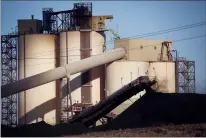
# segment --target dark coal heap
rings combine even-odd
[[[206,123],[206,95],[202,94],[189,94],[183,93],[185,94],[171,93],[173,94],[166,93],[154,92],[150,90],[140,99],[135,102],[127,109],[113,120],[111,123],[93,128],[88,128],[81,124],[61,124],[53,126],[49,125],[44,122],[41,122],[33,124],[21,126],[15,128],[11,128],[2,126],[2,136],[32,136],[36,137],[41,136],[58,136],[78,134],[82,133],[86,133],[94,131],[98,131],[116,129],[137,128],[142,127],[155,126],[163,124],[181,124]]]
[[[54,126],[50,125],[43,121],[36,123],[27,125],[19,126],[15,128],[8,127],[6,126],[2,126],[1,131],[2,132],[1,136],[6,137],[43,137],[47,137],[62,136],[68,134],[72,135],[79,134],[84,132],[88,132],[91,131],[82,124],[59,124]]]
[[[204,94],[182,93],[183,94],[177,93],[164,93],[149,91],[141,98],[135,102],[128,108],[118,116],[109,124],[107,124],[96,129],[104,129],[102,130],[109,129],[121,129],[132,128],[143,127],[154,126],[164,124],[184,124],[205,123],[206,121],[206,95]]]

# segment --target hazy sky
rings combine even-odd
[[[204,1],[191,2],[191,1],[180,2],[176,1],[171,2],[161,1],[146,2],[140,1],[105,1],[101,2],[96,0],[93,4],[93,15],[105,15],[112,14],[114,17],[113,21],[108,21],[107,26],[116,30],[118,24],[118,32],[121,37],[125,37],[134,36],[157,31],[167,29],[173,28],[177,27],[206,21],[206,2]],[[72,9],[74,2],[70,1],[37,1],[33,2],[29,1],[15,1],[9,2],[3,1],[1,7],[2,5],[2,12],[1,21],[2,19],[1,33],[4,34],[11,32],[11,28],[15,28],[18,19],[24,19],[31,18],[31,14],[35,14],[34,18],[38,19],[42,19],[42,8],[48,7],[52,7],[55,11]],[[206,37],[201,37],[199,38],[190,40],[175,42],[173,44],[173,49],[178,50],[180,56],[185,57],[189,60],[194,60],[196,63],[196,91],[206,93],[206,84],[205,86],[206,78]],[[153,39],[162,39],[177,40],[192,37],[204,35],[206,34],[206,25],[202,26],[196,27],[184,30],[147,37]],[[110,40],[109,34],[106,40]],[[109,48],[113,47],[109,44]]]

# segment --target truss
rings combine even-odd
[[[187,61],[186,59],[182,58],[178,58],[176,62],[176,66],[177,74],[176,72],[177,78],[177,92],[182,93],[195,93],[195,62],[193,61]]]
[[[71,10],[61,11],[57,12],[53,12],[53,9],[51,8],[44,8],[43,11],[43,29],[45,33],[54,34],[56,34],[63,31],[72,31],[82,29],[91,29],[92,25],[92,3],[75,3],[74,6],[75,7]]]
[[[17,79],[17,48],[18,36],[16,35],[2,35],[1,38],[1,55],[2,77],[2,85],[5,85],[16,81]],[[5,125],[12,126],[16,126],[17,124],[17,96],[16,94],[2,99],[2,124]]]

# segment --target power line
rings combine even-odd
[[[137,39],[150,36],[155,36],[156,35],[168,33],[176,31],[185,30],[183,29],[188,29],[201,26],[206,25],[205,21],[204,23],[197,23],[196,25],[192,24],[194,25],[189,25],[181,27],[174,28],[166,30],[157,31],[157,32],[148,33],[140,35],[136,35],[139,36],[141,37],[132,36],[130,37],[125,37],[128,38],[136,38]],[[122,41],[120,40],[117,42],[122,42],[123,40]]]
[[[189,24],[191,25],[186,25],[182,26],[169,29],[162,30],[154,32],[148,33],[143,34],[129,37],[124,38],[121,40],[119,40],[115,43],[119,43],[125,41],[127,41],[123,39],[132,38],[136,38],[136,39],[150,36],[154,36],[156,35],[168,33],[178,31],[192,28],[201,26],[206,25],[206,23],[204,22],[198,22],[200,23]],[[97,47],[102,46],[102,44],[110,44],[114,43],[114,41],[107,41],[103,43],[101,43],[101,44],[92,46],[93,47]],[[31,54],[34,55],[42,54],[45,55],[49,55],[47,54],[43,54],[46,53],[55,52],[53,51],[49,51],[47,52],[41,53]],[[68,50],[71,51],[80,50],[78,49],[71,49],[73,50]],[[65,49],[63,50],[61,50],[63,51],[59,53],[62,53],[66,51],[66,49]],[[137,37],[138,36],[140,37]]]
[[[199,38],[204,37],[206,36],[206,34],[204,35],[202,35],[193,37],[185,38],[177,40],[172,41],[172,43],[183,41],[188,40]],[[161,43],[157,43],[159,44],[149,45],[144,46],[144,47],[157,46],[163,44]],[[134,49],[141,49],[139,48],[131,48]],[[131,50],[130,48],[129,50]]]
[[[204,35],[197,36],[185,38],[172,41],[172,43],[181,42],[182,41],[195,39],[199,38],[204,37],[206,36],[206,34]],[[153,46],[162,45],[162,43],[157,43],[159,44],[146,45],[143,47],[148,47]],[[28,59],[42,59],[40,58],[25,58]],[[127,50],[137,49],[141,49],[139,48],[132,48],[130,49]],[[60,59],[58,58],[45,58],[48,59]],[[93,58],[95,56],[102,55],[100,54],[96,54],[98,55],[93,55]],[[72,56],[81,56],[79,55],[69,55]],[[106,53],[108,54],[115,53],[113,52],[109,52],[111,53]],[[17,59],[20,60],[24,60],[22,59]],[[53,62],[49,62],[47,63],[52,63]],[[65,57],[67,56],[62,56]],[[46,63],[42,63],[45,64],[46,64]],[[37,65],[39,65],[38,63]]]
[[[124,38],[124,39],[128,38],[132,38],[138,36],[142,36],[137,38],[141,38],[151,36],[153,36],[161,34],[168,33],[176,31],[185,30],[183,29],[188,29],[201,26],[206,25],[205,22],[199,22],[201,23],[197,23],[183,26],[170,29],[163,30],[155,32],[148,33],[140,35],[133,36]],[[122,42],[127,40],[119,40],[115,43],[119,43]],[[112,42],[108,44],[114,43],[114,41],[106,41],[105,44],[109,42]],[[78,49],[71,49],[73,50],[69,50],[69,51],[80,50]],[[103,46],[101,45],[97,45],[95,46],[91,46],[94,47]],[[65,51],[64,49],[63,51]]]
[[[161,30],[159,31],[147,33],[139,35],[138,35],[127,37],[124,38],[130,38],[143,37],[147,37],[151,35],[151,36],[160,34],[165,33],[169,33],[170,32],[182,30],[191,28],[196,27],[197,27],[201,26],[206,25],[206,24],[205,20],[204,22],[201,22],[188,25],[181,26],[173,28]]]
[[[186,38],[172,41],[172,43],[183,41],[185,40],[194,39],[206,36],[206,35],[200,35],[202,36],[198,36]],[[162,44],[163,43],[160,43],[156,44],[146,45],[143,47],[157,46]],[[58,58],[25,58],[28,59],[60,59]],[[132,48],[130,49],[127,50],[138,49],[142,49],[140,48]],[[81,56],[79,55],[71,55],[68,57],[75,56]],[[92,55],[95,56],[100,55],[102,54],[98,54],[96,55]],[[60,56],[63,57],[67,57],[65,56]],[[20,59],[18,60],[22,60],[24,59]]]

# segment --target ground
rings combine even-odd
[[[206,137],[206,94],[178,94],[160,93],[156,93],[148,92],[140,99],[135,102],[128,108],[122,113],[112,120],[111,122],[104,125],[91,128],[86,127],[84,124],[58,124],[54,126],[49,125],[45,122],[39,122],[34,124],[19,126],[17,128],[13,128],[2,126],[1,130],[1,136],[8,136],[23,137],[27,136],[40,137],[69,136],[99,136],[103,137],[114,136],[120,136],[124,137],[129,136],[160,136],[169,137],[174,136],[189,137],[202,136]]]
[[[78,135],[72,135],[72,137],[112,137],[162,137],[160,136],[169,137],[206,137],[206,124],[186,124],[180,125],[168,124],[170,125],[166,125],[155,127],[136,128],[132,129],[116,130],[104,131],[100,132],[96,132],[86,133]],[[65,136],[70,136],[68,135],[67,135]]]

